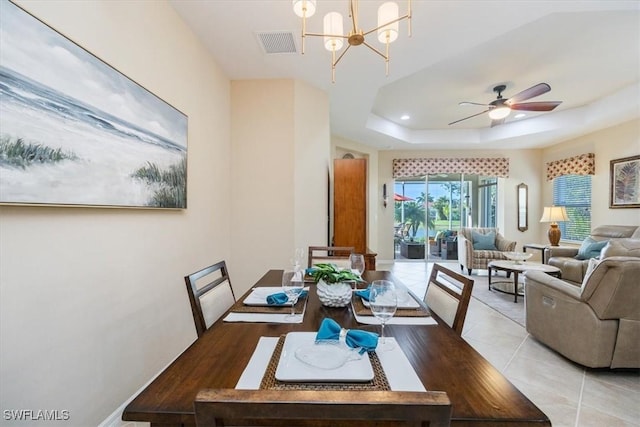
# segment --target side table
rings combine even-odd
[[[523,252],[527,253],[527,249],[531,249],[538,250],[541,252],[541,256],[542,264],[546,264],[548,262],[545,258],[545,249],[549,247],[551,245],[547,244],[529,243],[527,244],[523,244]]]

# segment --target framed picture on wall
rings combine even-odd
[[[0,59],[0,204],[155,208],[186,209],[187,149],[187,116],[140,85],[11,2],[0,0],[0,26],[2,34]]]
[[[640,208],[640,155],[618,159],[610,160],[610,208]]]

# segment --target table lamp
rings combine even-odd
[[[558,246],[561,236],[561,231],[558,227],[557,222],[562,221],[569,221],[568,215],[564,206],[553,206],[549,207],[544,207],[542,218],[541,217],[540,222],[551,222],[550,227],[548,231],[548,237],[549,241],[552,246]]]

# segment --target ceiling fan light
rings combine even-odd
[[[299,17],[310,17],[315,14],[316,8],[316,0],[294,0],[292,1],[294,13]]]
[[[509,107],[501,106],[503,107],[498,107],[493,109],[489,111],[488,116],[493,120],[499,120],[505,118],[509,115],[511,111]]]
[[[399,24],[397,20],[399,15],[399,9],[397,3],[393,2],[385,2],[378,8],[378,26],[380,27],[378,30],[378,39],[381,43],[394,42],[398,37],[398,32]],[[388,23],[394,21],[396,22]]]
[[[343,45],[343,24],[342,15],[337,12],[330,12],[325,15],[323,23],[324,29],[324,44],[326,49],[330,51],[336,51],[341,49]],[[334,37],[339,36],[341,37]]]

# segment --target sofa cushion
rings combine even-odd
[[[608,242],[608,240],[597,241],[590,237],[587,237],[583,242],[575,258],[579,260],[585,260],[590,258],[594,258],[599,256],[601,251],[605,246]]]
[[[583,288],[590,278],[591,275],[600,262],[601,261],[595,258],[590,258],[588,262],[588,266],[583,279],[582,286]]]
[[[479,233],[475,231],[472,231],[473,249],[476,250],[497,250],[497,247],[495,245],[496,234],[492,231],[485,234]]]
[[[602,249],[600,257],[602,259],[614,256],[625,256],[640,257],[640,239],[630,238],[628,239],[613,239]]]

